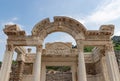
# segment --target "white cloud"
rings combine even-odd
[[[19,19],[16,17],[14,17],[10,19],[4,21],[4,19],[1,23],[0,21],[0,27],[1,25],[0,29],[1,33],[0,31],[0,43],[7,43],[5,42],[7,37],[3,32],[3,29],[5,25],[12,25],[17,24],[21,29],[25,26],[23,26],[15,22]]]
[[[55,40],[55,42],[70,42],[74,45],[76,45],[76,42],[70,35],[62,34],[64,36],[59,36],[59,39]]]
[[[66,33],[60,32],[57,32],[53,33],[49,35],[48,36],[44,41],[44,44],[50,42],[48,43],[57,42],[70,42],[74,45],[76,45],[76,42],[72,36]],[[51,40],[51,38],[52,38],[52,39]]]
[[[11,21],[9,22],[2,23],[2,25],[14,25],[15,23]]]
[[[0,39],[0,43],[6,43],[6,40],[1,38]]]
[[[10,20],[15,21],[19,20],[18,19],[17,17],[14,17]]]
[[[24,26],[20,24],[19,24],[15,22],[19,19],[16,17],[14,17],[6,21],[2,22],[1,21],[1,26],[4,27],[6,25],[12,25],[16,24],[21,28],[19,29],[23,29]]]
[[[21,28],[19,29],[23,29],[24,26],[20,24],[12,22],[7,22],[3,24],[6,25],[12,25],[16,24]]]
[[[0,43],[6,43],[6,36],[2,33],[4,32],[0,32]]]
[[[104,3],[99,5],[94,12],[93,11],[91,15],[86,17],[85,20],[86,21],[88,21],[85,23],[93,22],[94,23],[98,23],[107,22],[120,18],[120,0],[106,0]]]
[[[71,15],[66,15],[69,17],[75,19],[81,23],[84,24],[85,23],[85,19],[84,21],[85,17],[83,17],[85,16],[81,17],[77,14],[78,15],[74,14],[73,16],[73,13],[71,17]]]
[[[114,35],[116,36],[120,36],[120,30],[116,31],[115,31]]]
[[[3,42],[3,41],[0,37],[0,43]]]

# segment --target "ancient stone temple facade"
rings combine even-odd
[[[17,25],[6,25],[4,29],[4,33],[8,36],[6,48],[2,65],[0,72],[0,81],[53,81],[104,81],[120,81],[120,75],[112,43],[111,38],[114,32],[114,25],[102,25],[99,30],[87,30],[81,23],[74,19],[67,17],[59,16],[55,16],[53,22],[50,22],[48,18],[45,19],[41,21],[34,26],[32,30],[32,34],[30,35],[26,35],[25,31],[20,29]],[[45,45],[45,49],[43,49],[43,42],[46,37],[50,34],[54,32],[65,32],[71,35],[75,40],[77,44],[77,48],[72,48],[72,44],[70,43],[57,42],[53,43],[48,43]],[[51,66],[65,66],[70,68],[71,69],[63,73],[55,71],[49,73],[46,67],[50,67]],[[11,67],[12,63],[13,53],[15,50],[17,53],[17,63],[15,66],[15,68]],[[27,53],[26,49],[22,46],[31,46],[36,47],[36,53],[32,54],[29,48]],[[84,52],[84,48],[87,46],[93,46],[92,52],[88,52],[88,53]],[[59,76],[59,79],[56,79],[57,76]],[[12,72],[13,70],[14,68],[14,72]]]

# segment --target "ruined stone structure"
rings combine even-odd
[[[88,30],[79,22],[78,21],[68,17],[59,16],[55,16],[53,22],[50,22],[48,18],[43,20],[35,25],[32,30],[32,34],[30,35],[26,35],[25,31],[21,30],[17,25],[6,25],[4,29],[4,33],[8,36],[5,54],[4,57],[2,66],[0,72],[0,81],[46,81],[46,67],[49,66],[67,66],[71,67],[71,73],[72,77],[70,81],[120,81],[120,75],[117,62],[116,59],[111,39],[110,39],[114,32],[114,25],[102,25],[99,30]],[[72,47],[71,43],[64,43],[60,42],[50,43],[46,44],[45,49],[41,48],[43,47],[43,42],[47,35],[54,32],[59,32],[57,31],[64,32],[65,32],[71,35],[75,40],[77,44],[77,48],[72,48]],[[11,67],[13,55],[14,50],[18,53],[17,60],[16,69]],[[30,53],[30,48],[27,53],[26,50],[22,47],[24,46],[32,46],[36,47],[36,53],[34,54]],[[92,52],[88,53],[84,52],[84,47],[86,46],[94,46]],[[11,72],[12,70],[13,68],[15,72]]]
[[[120,51],[115,51],[116,56],[118,64],[119,70],[120,72]]]

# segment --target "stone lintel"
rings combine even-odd
[[[102,40],[104,41],[100,40],[99,41],[97,40],[84,40],[83,44],[85,45],[83,46],[104,46],[110,42],[112,41],[106,41]]]
[[[36,45],[41,44],[41,46],[43,42],[44,41],[39,38],[40,37],[30,36],[18,36],[20,37],[16,36],[15,37],[11,37],[7,39],[7,43],[9,44],[13,44],[15,46],[38,46]]]

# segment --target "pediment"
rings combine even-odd
[[[45,51],[46,49],[45,55],[51,55],[56,56],[57,55],[61,56],[70,55],[71,54],[72,44],[70,43],[56,42],[54,43],[47,43],[46,46]]]
[[[72,44],[70,43],[57,42],[53,43],[47,43],[46,46],[46,50],[61,50],[68,49],[72,49]]]

